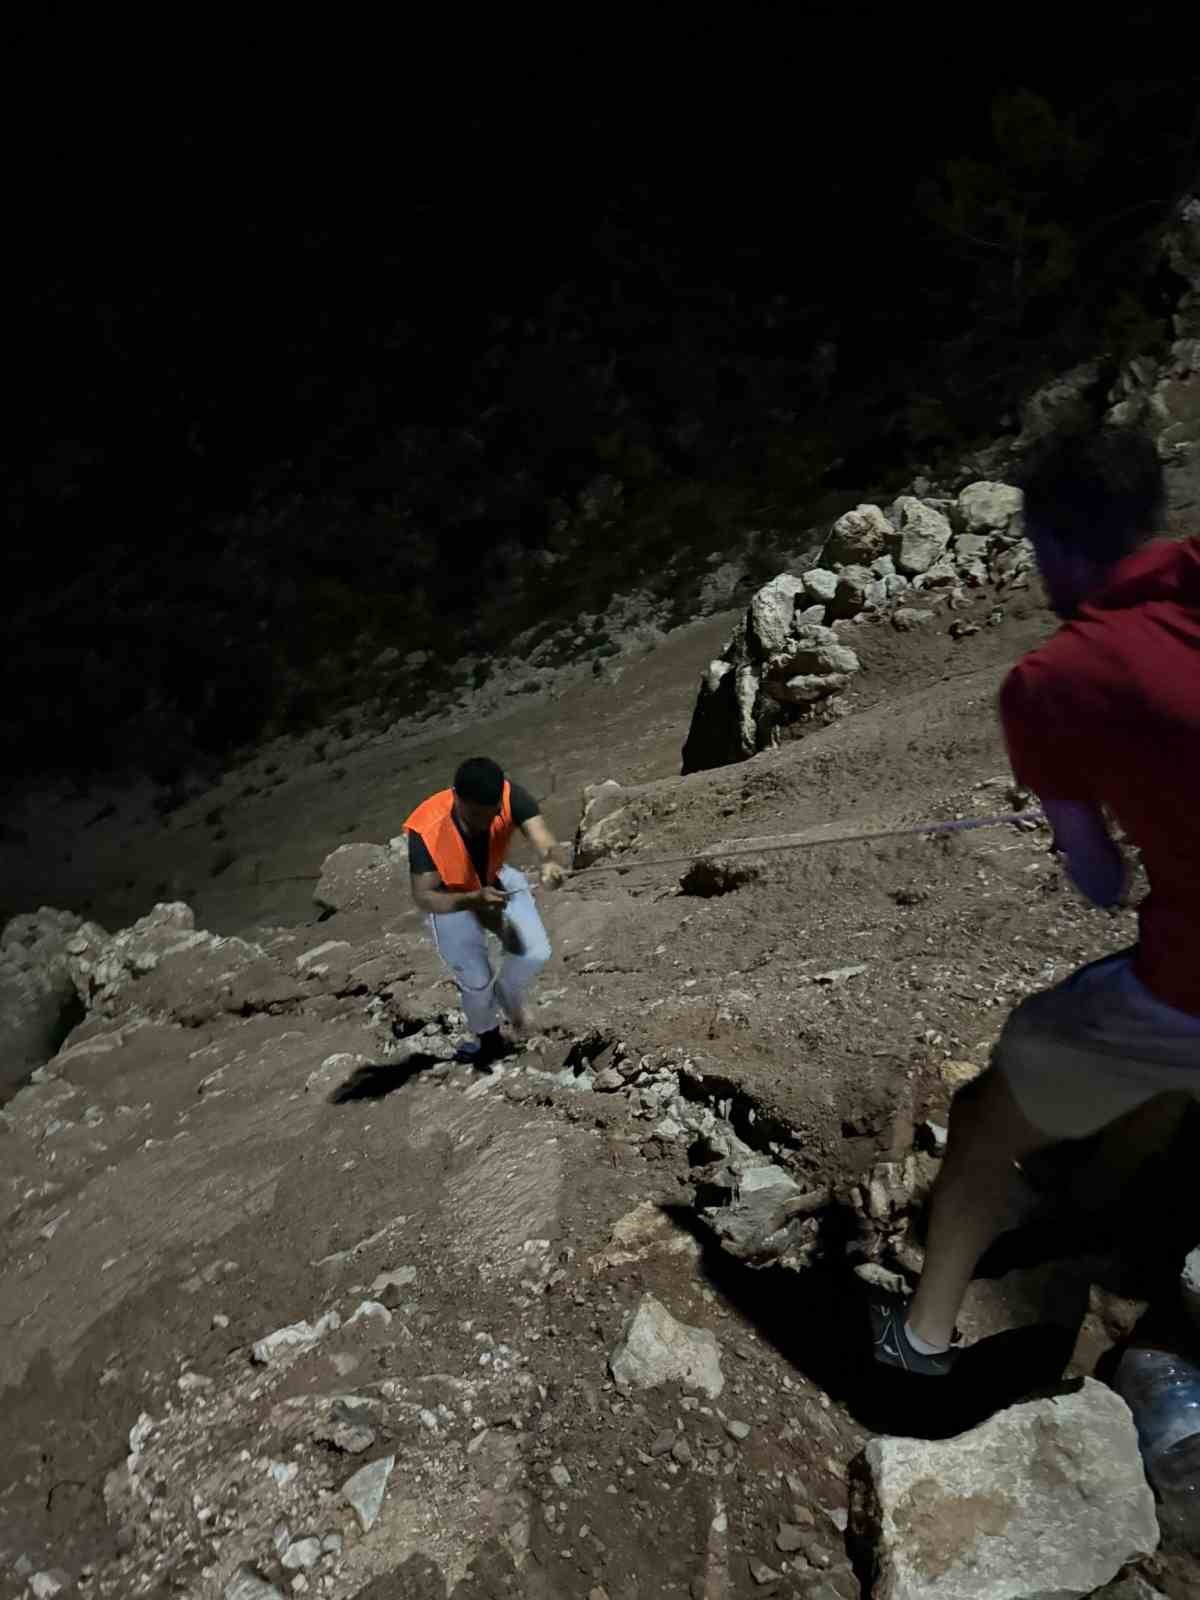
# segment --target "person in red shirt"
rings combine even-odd
[[[1108,813],[1140,853],[1151,890],[1140,906],[1138,945],[1094,963],[1018,1006],[1006,1023],[988,1071],[958,1094],[951,1109],[947,1153],[933,1198],[923,1273],[912,1301],[882,1300],[871,1307],[877,1361],[934,1377],[952,1369],[955,1320],[979,1258],[1006,1224],[1013,1166],[1048,1144],[1086,1137],[1161,1094],[1182,1090],[1200,1097],[1200,539],[1155,539],[1165,502],[1163,471],[1152,443],[1131,429],[1100,428],[1062,433],[1046,441],[1024,467],[1025,522],[1049,596],[1064,624],[1047,643],[1020,660],[1003,685],[999,707],[1015,778],[1038,795],[1073,884],[1098,907],[1116,908],[1129,892],[1129,873],[1105,821]]]

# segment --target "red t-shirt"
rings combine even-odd
[[[1041,796],[1107,807],[1140,850],[1152,890],[1140,909],[1140,939],[1135,971],[1148,988],[1165,1003],[1200,1016],[1200,539],[1153,541],[1115,566],[1109,583],[1045,644],[1022,659],[1002,686],[1001,715],[1016,780]]]

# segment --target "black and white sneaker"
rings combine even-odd
[[[477,1040],[470,1040],[459,1047],[455,1055],[456,1061],[470,1065],[481,1071],[489,1071],[495,1063],[512,1054],[514,1048],[503,1036],[498,1026],[480,1035]]]
[[[919,1352],[910,1342],[906,1328],[907,1302],[901,1298],[881,1298],[871,1301],[869,1308],[873,1338],[873,1356],[878,1363],[912,1373],[933,1377],[947,1376],[952,1370],[959,1352],[952,1348],[944,1352],[928,1355]]]

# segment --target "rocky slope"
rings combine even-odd
[[[1164,1208],[1161,1177],[1102,1219],[1066,1221],[974,1285],[964,1328],[982,1342],[964,1383],[916,1397],[867,1363],[861,1292],[919,1271],[921,1198],[935,1172],[950,1093],[981,1065],[1009,1003],[1122,937],[1071,897],[1037,827],[742,858],[736,875],[696,876],[685,862],[717,841],[985,814],[1010,804],[990,702],[1004,665],[1050,626],[1034,586],[1007,596],[997,624],[954,637],[950,610],[907,632],[883,615],[849,623],[860,662],[841,719],[735,766],[674,777],[695,672],[733,620],[723,616],[521,714],[346,751],[337,783],[299,747],[265,752],[255,770],[160,817],[150,834],[117,810],[75,838],[71,863],[54,861],[53,838],[81,812],[68,797],[23,818],[45,886],[59,870],[93,883],[93,918],[150,897],[167,861],[192,871],[212,857],[215,827],[238,859],[199,888],[203,917],[168,901],[111,937],[98,921],[42,914],[7,932],[11,966],[68,981],[82,1018],[3,1110],[4,1415],[13,1444],[0,1487],[0,1594],[370,1597],[569,1597],[915,1594],[921,1559],[896,1517],[885,1456],[860,1455],[873,1436],[915,1440],[908,1473],[944,1474],[939,1441],[1066,1372],[1091,1373],[1167,1284],[1196,1224],[1185,1174]],[[556,951],[538,994],[539,1034],[487,1078],[454,1064],[455,998],[405,901],[403,862],[388,845],[406,805],[476,743],[536,783],[562,836],[575,824],[582,780],[609,775],[610,836],[590,853],[609,872],[577,875],[543,906]],[[1197,1576],[1183,1551],[1157,1553],[1144,1514],[1104,1517],[1108,1545],[1070,1524],[1051,1485],[1005,1482],[1027,1518],[989,1523],[989,1551],[1018,1595],[1048,1520],[1062,1554],[1058,1592],[1090,1593],[1128,1559],[1160,1592],[1181,1600]],[[1088,1490],[1128,1510],[1132,1438],[1088,1399],[1078,1427],[1104,1442],[1105,1488],[1085,1452]],[[665,855],[685,864],[638,873],[636,861]],[[998,596],[984,586],[972,605],[989,616]]]
[[[5,820],[9,903],[0,974],[11,1030],[0,1125],[1,1406],[9,1448],[0,1469],[0,1597],[183,1595],[251,1600],[306,1593],[369,1600],[602,1600],[1035,1594],[1190,1595],[1200,1580],[1194,1556],[1157,1538],[1126,1414],[1099,1384],[1006,1411],[982,1435],[960,1437],[994,1410],[1071,1376],[1095,1375],[1152,1301],[1169,1322],[1179,1259],[1200,1228],[1186,1152],[1097,1212],[1083,1210],[1089,1149],[1030,1171],[1057,1214],[1011,1238],[972,1287],[963,1330],[980,1342],[953,1385],[917,1395],[869,1364],[861,1298],[867,1285],[910,1283],[921,1266],[921,1202],[937,1169],[950,1094],[980,1068],[1010,1003],[1130,935],[1075,901],[1037,825],[744,856],[728,871],[716,846],[984,815],[1013,806],[991,706],[1004,667],[1051,626],[1036,586],[996,588],[990,564],[959,610],[937,602],[914,628],[881,608],[831,620],[858,664],[838,691],[846,713],[732,765],[676,775],[696,678],[744,613],[698,621],[498,711],[470,701],[419,730],[278,741],[207,791],[29,789]],[[405,894],[403,859],[390,843],[407,808],[479,747],[538,789],[562,838],[576,827],[582,786],[608,778],[583,819],[579,873],[543,906],[556,952],[537,993],[538,1032],[487,1077],[452,1062],[463,1019]],[[1196,504],[1196,457],[1164,435],[1177,527]],[[886,534],[870,515],[836,532],[904,540],[922,518],[905,506]],[[964,485],[912,484],[922,506]],[[968,478],[1002,479],[998,463],[974,461]],[[1014,1221],[1036,1200],[1015,1188]]]

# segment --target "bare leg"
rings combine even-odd
[[[1034,1128],[1020,1111],[1004,1078],[993,1069],[962,1090],[951,1107],[947,1153],[933,1196],[922,1276],[907,1318],[910,1330],[925,1342],[944,1348],[950,1343],[959,1309],[980,1257],[1004,1227],[1009,1208],[1013,1163],[1054,1141]]]

